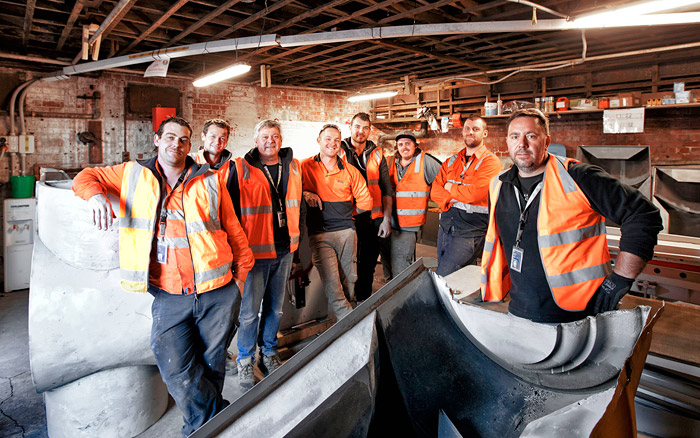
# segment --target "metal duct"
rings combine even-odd
[[[655,167],[654,188],[654,197],[668,213],[668,233],[679,234],[689,236],[700,237],[700,167],[664,167]]]

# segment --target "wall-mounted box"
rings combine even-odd
[[[35,152],[35,139],[33,135],[19,135],[18,138],[18,152],[21,153],[30,154]]]
[[[17,136],[5,136],[7,151],[7,152],[11,153],[15,153],[19,151],[19,137]]]

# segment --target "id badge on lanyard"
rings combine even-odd
[[[520,200],[520,194],[517,187],[513,186],[516,198],[521,212],[516,236],[515,245],[513,246],[509,269],[519,273],[521,272],[524,258],[524,250],[520,247],[526,219],[526,214],[529,207],[541,190],[543,184],[541,180],[535,188],[529,197],[524,209],[522,206]]]
[[[277,183],[275,184],[269,171],[267,165],[263,165],[263,168],[271,186],[275,191],[279,205],[278,209],[276,213],[278,225],[281,229],[287,225],[286,214],[283,207],[282,202],[282,198],[279,192],[279,187],[282,176],[282,165],[283,164],[279,163]]]
[[[163,185],[163,190],[161,194],[162,201],[160,211],[160,215],[158,223],[158,230],[156,247],[157,251],[157,262],[161,264],[167,264],[168,252],[168,248],[165,242],[165,232],[167,224],[167,215],[166,204],[175,191],[184,180],[187,172],[187,167],[181,174],[175,185],[169,193],[165,196],[165,188]]]

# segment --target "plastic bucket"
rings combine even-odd
[[[10,176],[11,192],[11,198],[29,198],[33,196],[34,189],[35,185],[35,176]]]

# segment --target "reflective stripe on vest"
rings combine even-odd
[[[456,202],[450,205],[454,207],[469,213],[488,214],[488,207],[484,206],[480,206],[471,204],[467,204],[460,202]]]
[[[249,241],[249,245],[256,259],[270,259],[278,257],[274,242],[274,235],[273,220],[277,220],[272,203],[271,190],[269,181],[263,172],[259,169],[250,165],[244,158],[239,157],[234,160],[237,169],[241,209],[241,224]],[[297,160],[292,159],[289,168],[285,206],[287,221],[287,226],[290,237],[290,251],[294,252],[298,248],[299,240],[299,220],[301,200],[301,175]]]
[[[562,160],[551,154],[546,167],[538,215],[538,245],[542,262],[554,301],[564,310],[583,311],[603,280],[611,272],[610,259],[605,232],[604,218],[592,209],[588,200],[566,170],[572,159]],[[489,223],[482,262],[482,297],[485,301],[502,300],[510,289],[510,279],[493,212],[489,218]],[[494,213],[501,186],[498,176],[491,184],[490,197]]]

